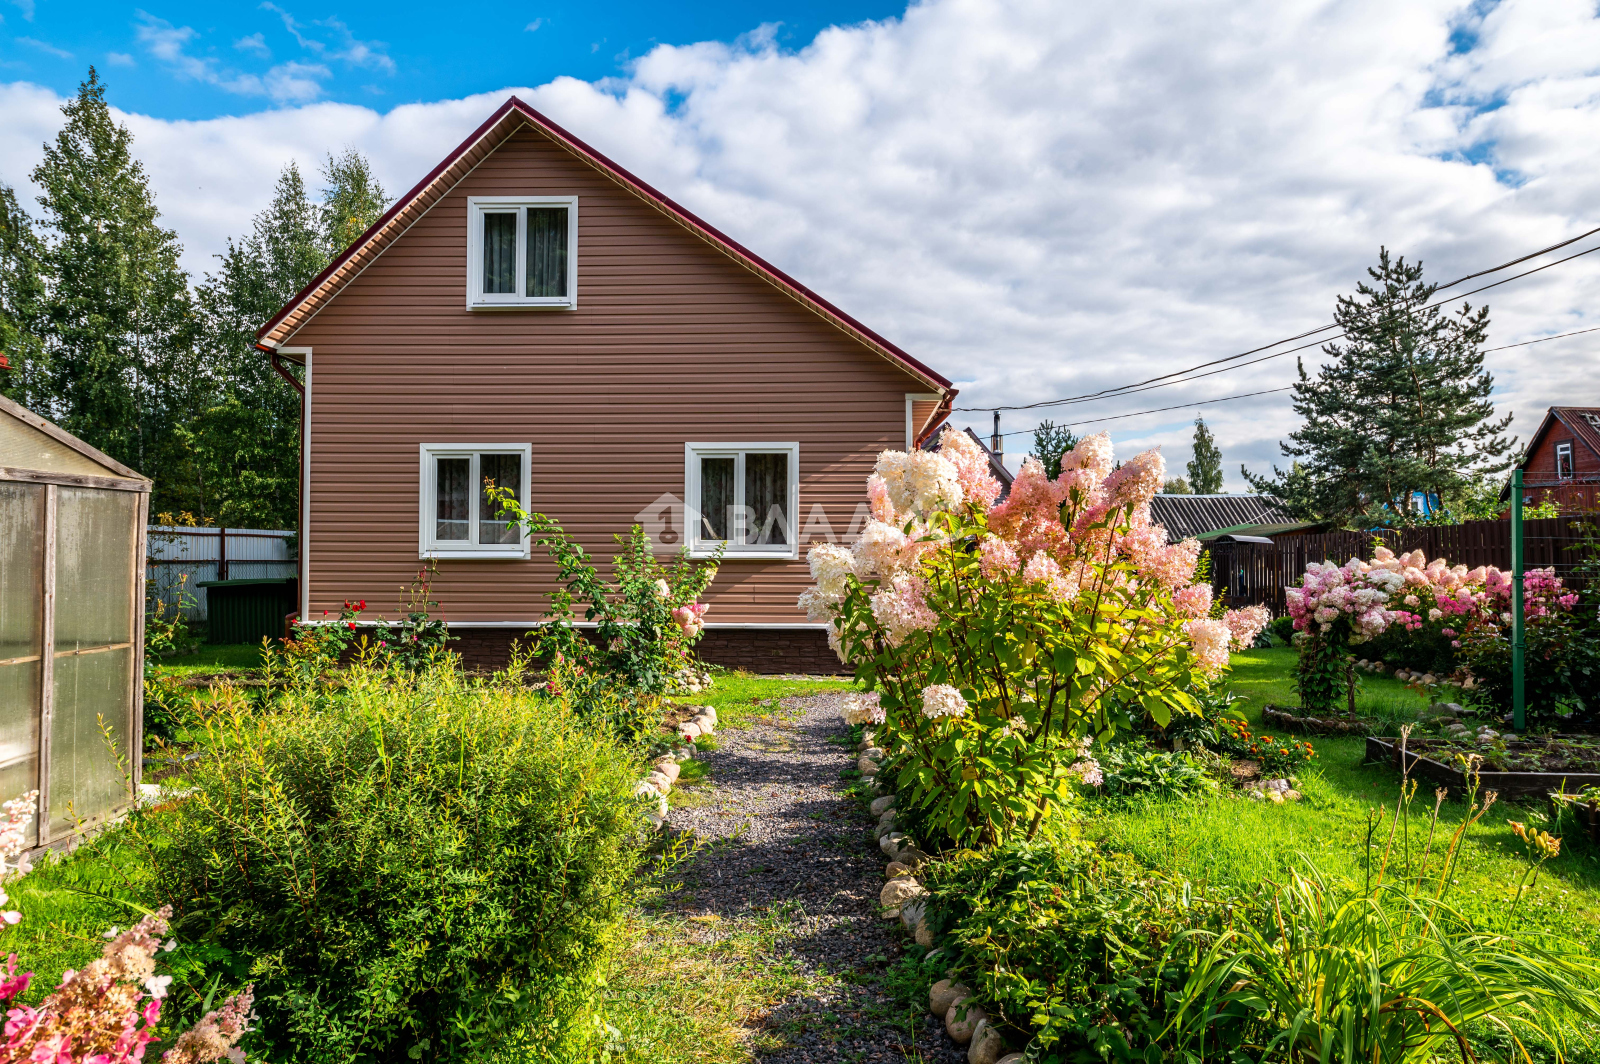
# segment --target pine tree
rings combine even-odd
[[[1355,297],[1339,297],[1334,317],[1347,342],[1326,344],[1323,352],[1331,358],[1312,379],[1301,363],[1293,406],[1305,423],[1280,447],[1284,455],[1302,461],[1287,474],[1275,467],[1271,478],[1246,475],[1254,488],[1280,496],[1298,516],[1358,524],[1415,522],[1413,492],[1458,495],[1466,485],[1510,468],[1515,441],[1502,435],[1512,418],[1495,419],[1492,376],[1485,370],[1483,349],[1489,322],[1487,305],[1475,311],[1466,303],[1452,315],[1427,305],[1437,287],[1424,283],[1421,263],[1409,264],[1381,249],[1377,268],[1367,270],[1373,284],[1360,283]]]
[[[1196,418],[1192,459],[1187,465],[1188,478],[1194,494],[1208,495],[1221,493],[1223,488],[1222,455],[1208,427],[1201,418]]]
[[[327,186],[324,190],[322,209],[323,248],[329,261],[341,253],[382,215],[389,202],[386,194],[365,158],[353,149],[347,149],[341,156],[328,155],[321,172]]]
[[[1049,478],[1053,480],[1060,476],[1062,457],[1076,446],[1079,438],[1065,426],[1058,427],[1051,421],[1047,420],[1040,423],[1034,431],[1034,439],[1032,455],[1041,462]]]
[[[45,346],[38,333],[45,289],[41,265],[42,245],[31,219],[17,201],[13,188],[0,183],[0,364],[0,393],[30,409],[45,410],[49,408],[49,368]]]
[[[279,174],[272,203],[255,216],[250,235],[228,242],[217,274],[209,274],[197,294],[204,313],[206,345],[219,379],[216,399],[188,429],[193,449],[206,475],[208,511],[223,525],[297,528],[300,395],[277,375],[266,356],[255,347],[255,332],[326,266],[322,210],[310,198],[298,168],[292,163]]]
[[[176,235],[158,224],[159,216],[142,166],[131,154],[131,133],[111,119],[103,85],[92,66],[76,97],[62,107],[67,121],[30,176],[43,193],[39,198],[48,235],[39,259],[47,289],[42,300],[42,338],[48,347],[50,409],[47,415],[87,442],[154,479],[156,508],[187,508],[191,477],[182,445],[174,430],[191,416],[205,382],[194,361],[192,308]]]

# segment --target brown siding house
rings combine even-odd
[[[425,559],[439,560],[433,594],[470,660],[489,665],[546,610],[554,571],[539,551],[492,519],[477,487],[487,478],[514,489],[527,507],[558,519],[601,559],[614,553],[613,536],[640,522],[664,548],[706,552],[725,542],[727,555],[708,597],[706,660],[770,671],[832,669],[823,629],[809,624],[794,603],[808,581],[805,547],[813,541],[848,539],[865,522],[865,480],[879,450],[915,446],[948,410],[955,391],[945,379],[594,151],[513,97],[259,332],[257,345],[275,361],[304,365],[301,614],[311,621],[353,599],[390,614]]]
[[[1535,504],[1554,500],[1565,510],[1590,511],[1600,509],[1600,407],[1551,407],[1530,441],[1520,468],[1524,470],[1524,494],[1527,501]]]

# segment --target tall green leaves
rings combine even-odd
[[[1196,418],[1192,459],[1187,465],[1188,478],[1194,494],[1216,494],[1221,492],[1223,487],[1222,456],[1214,437],[1202,418]]]
[[[0,372],[0,393],[30,408],[40,403],[48,393],[48,366],[45,361],[45,347],[38,334],[44,289],[41,261],[42,247],[32,221],[18,203],[13,189],[0,183],[0,352],[10,372]]]
[[[386,194],[367,161],[356,150],[347,148],[340,156],[329,155],[322,169],[322,175],[327,183],[322,210],[322,229],[324,249],[329,259],[339,254],[382,215],[389,202]]]
[[[47,284],[40,297],[40,331],[49,348],[47,416],[118,460],[157,478],[157,506],[183,506],[181,474],[175,475],[186,459],[173,429],[190,416],[202,381],[194,366],[194,317],[175,233],[158,225],[159,216],[142,165],[130,154],[131,134],[112,120],[101,83],[92,67],[76,98],[62,108],[67,121],[31,175],[40,189],[47,238],[38,257]]]
[[[1331,360],[1312,378],[1301,365],[1293,406],[1305,423],[1281,447],[1285,455],[1300,460],[1298,472],[1275,470],[1272,478],[1245,475],[1255,489],[1279,495],[1298,516],[1362,522],[1410,523],[1418,517],[1413,492],[1452,497],[1480,480],[1508,469],[1513,441],[1502,435],[1512,416],[1497,420],[1491,397],[1494,379],[1484,368],[1483,350],[1489,322],[1487,307],[1449,312],[1428,305],[1437,287],[1422,281],[1422,265],[1391,257],[1384,248],[1377,268],[1368,270],[1373,284],[1360,283],[1355,297],[1339,297],[1334,319],[1347,340],[1323,348]]]

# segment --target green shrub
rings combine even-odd
[[[511,680],[467,681],[447,658],[420,672],[359,662],[345,671],[339,688],[295,683],[254,709],[241,700],[218,703],[205,723],[206,756],[184,782],[193,791],[167,808],[134,815],[132,832],[148,851],[150,903],[174,905],[177,935],[210,958],[211,977],[256,984],[260,1048],[274,1062],[470,1061],[516,1046],[518,1059],[557,1058],[595,1026],[593,1003],[608,944],[638,853],[638,765],[601,730],[581,727],[561,706]]]
[[[1178,797],[1216,793],[1218,785],[1192,755],[1152,748],[1140,743],[1130,742],[1110,746],[1098,757],[1105,793],[1112,795],[1130,795],[1144,793],[1172,797]]]
[[[1041,1064],[1173,1059],[1254,1060],[1243,1046],[1240,1021],[1218,1016],[1210,1026],[1174,1007],[1195,972],[1208,970],[1207,951],[1229,923],[1233,908],[1217,896],[1192,893],[1187,883],[1151,871],[1129,858],[1104,854],[1068,841],[1011,842],[987,852],[962,851],[931,867],[926,884],[930,892],[929,919],[944,933],[956,977],[972,988],[992,1020],[1010,1029],[1015,1045],[1031,1040],[1029,1059]]]

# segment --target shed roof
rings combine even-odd
[[[1238,529],[1244,526],[1287,523],[1294,520],[1278,500],[1270,496],[1255,494],[1227,494],[1193,495],[1158,494],[1150,501],[1152,521],[1165,527],[1170,541],[1174,542],[1225,529]]]
[[[0,396],[0,473],[9,474],[8,479],[33,479],[26,474],[46,474],[56,477],[112,478],[150,483],[149,479],[10,399]]]
[[[517,97],[512,96],[412,189],[402,196],[371,226],[257,332],[257,347],[268,352],[278,348],[465,176],[518,129],[528,125],[612,179],[679,224],[881,356],[948,397],[955,395],[953,383],[916,359],[571,134]]]
[[[1596,457],[1600,457],[1600,407],[1568,407],[1552,406],[1530,440],[1523,459],[1524,465],[1542,439],[1558,423],[1571,432],[1575,439],[1581,440]]]

